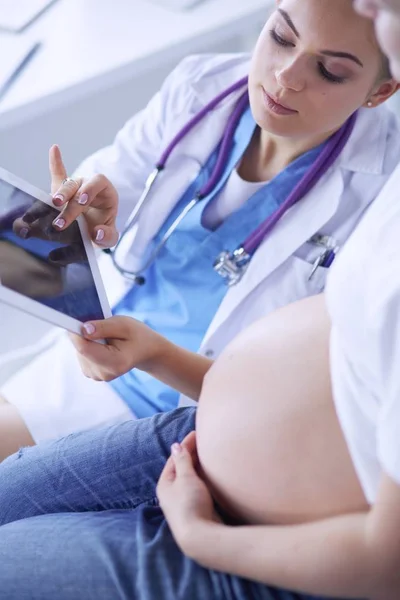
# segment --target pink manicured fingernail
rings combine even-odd
[[[24,239],[28,236],[29,230],[29,228],[24,227],[20,229],[19,233],[20,237],[24,238]]]
[[[84,193],[80,195],[78,199],[78,203],[82,205],[86,204],[88,200],[88,194],[86,193]]]
[[[178,443],[174,443],[171,447],[171,451],[173,455],[178,455],[181,453],[182,449],[180,444]]]
[[[96,241],[101,241],[103,240],[105,235],[104,230],[100,229],[97,232],[96,237]]]
[[[85,331],[88,335],[92,335],[95,331],[95,326],[91,323],[85,323],[83,326],[83,327]]]
[[[59,228],[61,229],[62,228],[65,226],[65,220],[62,218],[58,218],[54,221],[54,225]]]
[[[53,198],[53,200],[59,200],[60,203],[64,203],[65,201],[65,199],[63,195],[61,194],[56,194]]]

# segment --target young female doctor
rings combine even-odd
[[[54,184],[55,202],[67,205],[55,226],[64,228],[83,210],[95,239],[107,247],[117,242],[116,224],[125,234],[103,273],[106,285],[113,294],[114,314],[133,316],[176,344],[214,359],[234,336],[255,320],[292,301],[321,292],[324,287],[328,266],[396,165],[400,151],[400,136],[396,118],[380,106],[396,89],[368,23],[353,14],[348,25],[345,20],[335,28],[327,27],[332,11],[325,6],[326,15],[319,20],[309,12],[301,20],[301,33],[281,5],[268,20],[251,59],[242,55],[189,57],[175,70],[146,109],[127,124],[111,146],[90,157],[78,171],[85,181],[67,180],[58,190]],[[24,445],[83,429],[135,416],[144,417],[176,407],[179,394],[137,368],[110,383],[95,383],[83,376],[68,341],[63,337],[3,388],[2,395],[8,402],[0,411],[0,458]],[[138,216],[140,223],[124,227],[135,203],[139,201],[150,173],[158,163],[161,170]],[[58,184],[67,177],[57,148],[51,150],[53,179]],[[177,225],[164,244],[162,239],[197,194],[203,197]],[[135,365],[141,367],[146,361],[143,343],[139,343]],[[138,274],[144,284],[132,287],[132,273]],[[188,133],[186,123],[203,115]],[[51,364],[52,379],[42,384]],[[121,202],[117,220],[117,191]],[[221,278],[221,273],[230,275],[231,282]],[[212,268],[215,261],[220,272]]]
[[[222,353],[206,377],[201,395],[194,434],[195,410],[190,407],[94,432],[82,433],[20,452],[0,465],[0,547],[0,578],[4,595],[10,600],[27,597],[71,599],[196,599],[211,598],[230,599],[297,600],[331,598],[397,600],[400,596],[400,474],[398,397],[400,275],[398,264],[398,240],[400,209],[397,199],[398,183],[393,179],[382,192],[334,265],[328,284],[328,317],[322,296],[303,300],[276,311],[244,332]],[[354,37],[348,37],[351,23],[365,23],[353,17],[347,0],[283,0],[281,4],[302,36],[305,23],[326,23],[327,35],[339,26],[347,49],[353,49]],[[167,460],[169,443],[183,440],[173,446],[172,456]]]

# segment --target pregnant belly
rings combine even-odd
[[[259,321],[236,338],[213,365],[205,380],[199,404],[196,427],[199,458],[206,478],[217,500],[231,514],[246,522],[286,524],[306,522],[341,513],[367,509],[367,504],[355,472],[336,414],[332,397],[329,372],[329,337],[330,325],[322,296],[292,304]]]

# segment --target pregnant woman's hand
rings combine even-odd
[[[202,538],[201,531],[203,527],[221,521],[215,511],[212,496],[200,475],[201,471],[197,454],[196,443],[196,435],[194,431],[187,435],[181,444],[177,443],[172,446],[172,453],[166,464],[158,482],[157,495],[162,509],[169,526],[177,543],[185,554],[196,559],[198,548]]]

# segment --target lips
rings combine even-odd
[[[286,105],[281,102],[279,102],[277,98],[270,94],[268,94],[273,101],[279,106],[280,106],[285,109],[294,112],[298,112],[296,111],[290,107]]]
[[[293,115],[299,112],[293,109],[279,101],[276,97],[266,92],[263,87],[263,94],[265,103],[268,109],[273,112],[280,115]]]

